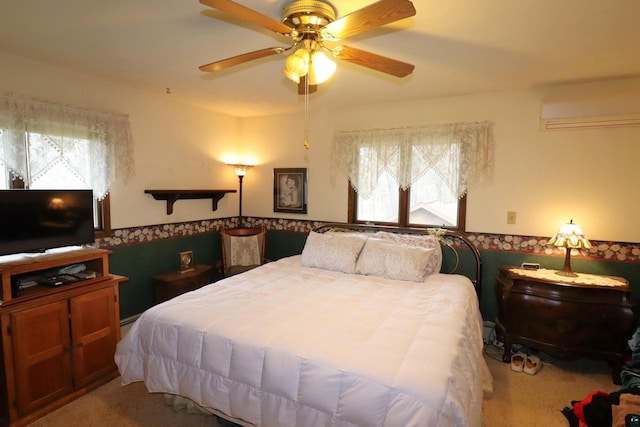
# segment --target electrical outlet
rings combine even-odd
[[[511,211],[507,212],[507,224],[516,224],[516,212],[514,211]]]

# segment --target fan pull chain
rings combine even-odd
[[[309,136],[309,74],[308,72],[305,78],[305,117],[304,140],[303,145],[305,149],[309,149],[309,144],[308,140]]]

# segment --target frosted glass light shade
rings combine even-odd
[[[234,169],[234,171],[238,177],[243,177],[247,174],[248,169],[252,167],[251,165],[235,164],[236,165],[232,165]]]
[[[311,55],[311,67],[309,78],[309,83],[313,85],[322,83],[329,79],[334,73],[337,65],[327,57],[323,52],[316,50]]]
[[[300,77],[306,75],[309,69],[309,52],[305,49],[302,48],[297,50],[292,54],[287,57],[285,63],[285,67],[282,71],[285,76],[296,83],[300,83]]]

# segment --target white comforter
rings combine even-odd
[[[421,284],[301,267],[299,255],[271,263],[180,296],[148,310],[136,322],[118,345],[115,357],[124,384],[143,380],[149,391],[182,395],[205,407],[214,408],[228,415],[264,427],[365,426],[481,426],[482,380],[486,367],[482,354],[481,322],[476,295],[470,281],[462,276],[436,274]]]

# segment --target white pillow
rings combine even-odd
[[[427,275],[438,273],[440,272],[442,265],[442,249],[440,241],[434,236],[426,234],[409,234],[393,233],[381,231],[375,233],[375,237],[388,241],[394,242],[398,244],[435,250],[430,258],[426,269]]]
[[[379,239],[375,239],[369,238],[361,252],[358,258],[356,268],[356,273],[360,274],[377,276],[391,279],[418,282],[423,282],[429,273],[427,269],[430,260],[436,249],[404,245],[400,245]]]
[[[308,236],[301,257],[302,266],[318,268],[352,274],[355,273],[356,265],[356,261],[366,240],[366,237],[352,234],[333,233],[329,234],[322,234],[311,231]]]

